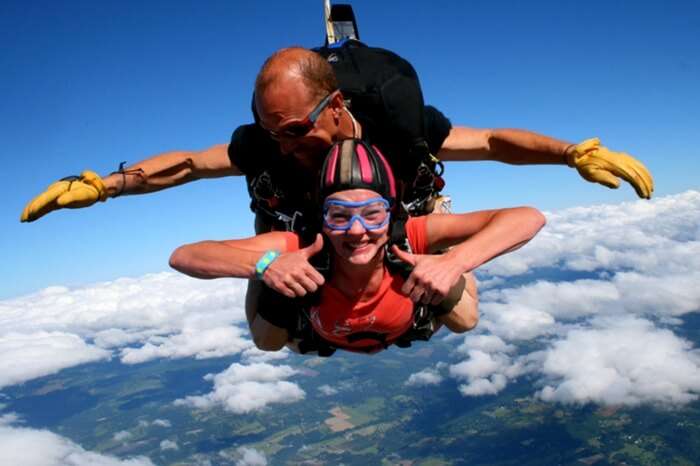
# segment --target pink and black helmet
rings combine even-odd
[[[361,139],[345,139],[334,144],[329,151],[323,164],[320,174],[320,192],[321,200],[338,191],[362,188],[375,191],[392,203],[396,201],[396,184],[392,169],[385,158],[376,146],[371,145]]]

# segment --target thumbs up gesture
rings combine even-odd
[[[269,287],[290,298],[301,297],[314,292],[325,283],[324,277],[310,264],[309,259],[323,249],[323,235],[318,234],[314,242],[310,245],[297,251],[282,254],[269,265],[263,275],[263,281]]]
[[[402,287],[402,292],[414,302],[421,302],[425,304],[437,305],[447,296],[451,288],[456,285],[465,270],[456,257],[448,251],[444,254],[430,255],[412,254],[401,249],[394,245],[392,251],[398,259],[413,267],[412,271]]]

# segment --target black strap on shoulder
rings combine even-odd
[[[406,224],[408,217],[403,210],[399,210],[391,224],[390,238],[385,247],[385,260],[389,269],[390,273],[395,273],[399,274],[405,279],[411,274],[413,267],[399,259],[392,251],[392,246],[396,245],[401,250],[411,253],[413,252],[407,237],[406,228]]]

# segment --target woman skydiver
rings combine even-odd
[[[256,312],[247,315],[254,342],[259,349],[275,351],[287,345],[298,351],[292,330],[274,324],[278,313],[302,313],[326,347],[371,353],[401,342],[414,328],[418,304],[431,305],[429,317],[458,333],[470,330],[478,321],[478,304],[475,285],[471,271],[499,255],[515,250],[533,238],[546,222],[544,216],[536,209],[525,207],[481,211],[463,214],[433,214],[405,219],[397,219],[396,185],[392,170],[377,148],[357,139],[348,139],[337,143],[331,148],[321,170],[318,197],[323,206],[322,233],[313,244],[303,247],[299,234],[288,232],[271,232],[240,240],[207,241],[181,246],[173,252],[169,262],[172,267],[188,275],[199,278],[233,277],[263,280],[268,287],[289,298],[304,296],[317,291],[317,283],[323,283],[312,303],[299,299],[297,309],[289,305],[264,305]],[[323,250],[324,238],[329,246],[330,274],[324,278],[309,264],[309,259]],[[396,266],[397,261],[408,265],[408,271],[401,273]],[[410,251],[401,250],[398,243],[407,240]]]

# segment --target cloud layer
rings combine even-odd
[[[481,269],[481,321],[476,332],[467,335],[454,354],[467,356],[441,372],[460,381],[459,390],[466,396],[496,394],[507,386],[508,382],[526,373],[537,376],[543,388],[536,394],[546,401],[569,403],[638,404],[681,404],[697,399],[700,394],[700,362],[698,348],[674,333],[680,317],[700,310],[700,209],[700,192],[691,191],[651,201],[640,201],[615,205],[574,208],[547,214],[548,224],[541,234],[522,250],[500,258]],[[536,275],[538,268],[556,268],[555,280],[536,280],[518,287],[507,287],[510,277]],[[592,278],[566,280],[567,275],[586,273]],[[534,343],[543,348],[527,353],[520,348]],[[411,376],[410,381],[415,382],[431,372],[422,371]]]
[[[87,344],[79,337],[70,333],[37,331],[32,333],[8,333],[0,336],[0,388],[24,382],[31,379],[55,373],[65,368],[109,358],[110,352],[93,345]]]
[[[204,358],[234,355],[253,348],[252,341],[246,336],[247,327],[242,306],[245,289],[243,280],[201,281],[173,273],[158,273],[135,279],[119,279],[82,288],[51,287],[30,295],[0,302],[0,387],[20,383],[57,372],[65,368],[117,356],[124,364],[136,364],[159,358]]]
[[[540,390],[532,393],[550,402],[619,404],[660,403],[685,403],[699,396],[697,348],[676,334],[684,316],[700,309],[700,192],[691,191],[655,200],[569,209],[548,214],[548,225],[535,240],[520,251],[502,257],[480,269],[482,319],[477,330],[463,337],[448,364],[434,364],[412,375],[405,384],[416,387],[456,380],[461,393],[468,397],[497,393],[523,374],[536,378]],[[238,355],[247,365],[235,363],[223,373],[208,376],[214,387],[209,394],[182,399],[179,403],[200,409],[220,407],[235,413],[252,412],[271,404],[304,400],[305,392],[288,378],[298,375],[293,367],[272,365],[289,354],[258,352],[249,338],[243,307],[245,288],[243,280],[197,280],[173,273],[159,273],[133,279],[121,279],[74,289],[58,286],[13,299],[0,301],[0,387],[22,383],[76,365],[118,357],[125,365],[166,358],[202,358]],[[337,388],[324,387],[319,393],[331,396]],[[549,270],[545,279],[534,280],[540,270]],[[509,286],[514,279],[525,285]]]

